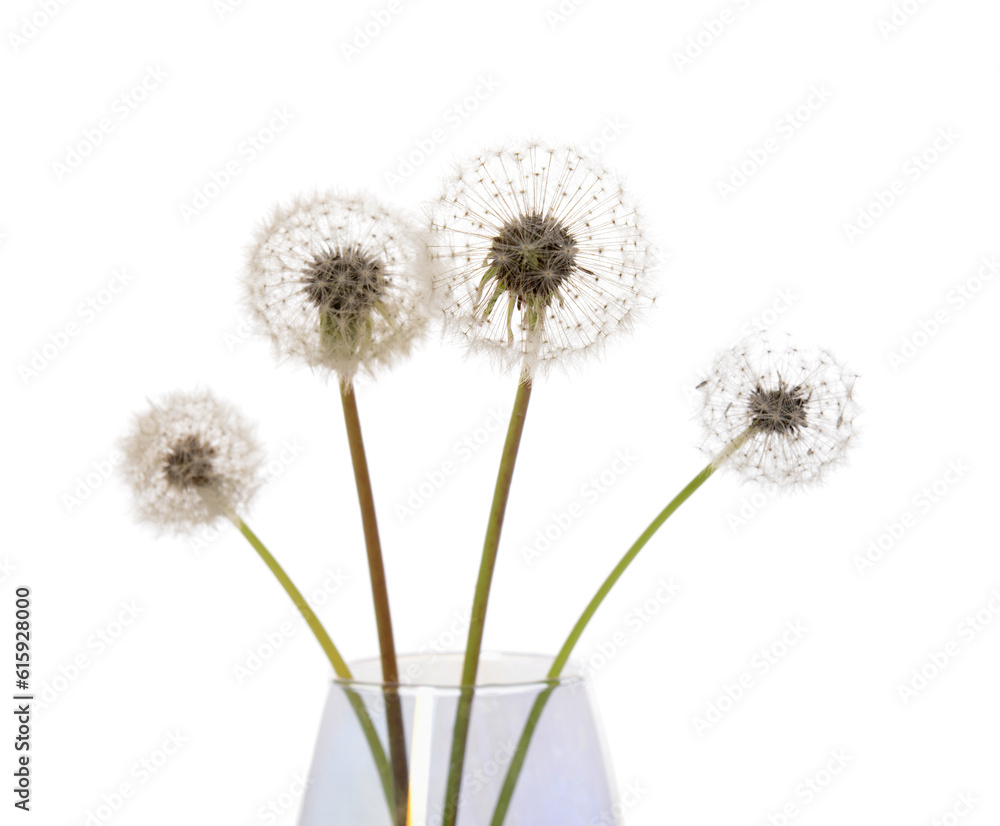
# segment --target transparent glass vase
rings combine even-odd
[[[552,659],[539,656],[483,653],[476,687],[474,688],[457,819],[458,826],[494,826],[494,813],[507,773],[532,710],[536,708],[537,720],[502,826],[617,826],[620,822],[611,767],[588,680],[570,667],[558,681],[545,678]],[[354,680],[334,680],[330,689],[317,740],[299,826],[397,826],[392,817],[383,780],[358,713],[362,705],[388,754],[384,691],[378,659],[353,664]],[[402,656],[399,661],[401,683],[396,690],[403,712],[409,778],[407,826],[438,826],[442,824],[454,727],[462,691],[458,688],[462,659],[461,654]]]

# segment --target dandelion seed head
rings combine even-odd
[[[788,334],[764,333],[748,338],[718,356],[707,379],[700,386],[704,393],[702,418],[705,434],[703,449],[713,456],[723,455],[736,439],[747,437],[719,464],[737,471],[746,479],[794,487],[822,480],[828,470],[840,463],[855,438],[853,421],[859,409],[852,396],[857,375],[839,362],[827,349],[800,347]]]
[[[803,385],[789,387],[779,380],[779,387],[765,390],[759,383],[748,398],[748,407],[751,418],[751,427],[754,431],[790,437],[797,435],[802,428],[808,426],[806,407],[809,400],[809,393]]]
[[[367,194],[346,195],[327,191],[277,208],[256,235],[248,258],[245,281],[250,311],[281,357],[298,359],[313,368],[335,372],[343,382],[351,380],[360,369],[371,375],[407,355],[427,327],[431,289],[429,273],[420,263],[423,247],[410,221]]]
[[[342,250],[328,247],[320,252],[305,268],[303,283],[303,291],[322,316],[359,315],[369,314],[383,299],[386,289],[385,267],[381,261],[368,255],[358,245]]]
[[[177,439],[168,450],[164,458],[163,469],[169,485],[184,490],[192,487],[199,488],[210,488],[215,478],[213,462],[219,451],[212,445],[204,443],[198,435],[189,433]]]
[[[505,224],[492,240],[485,264],[494,274],[494,290],[510,293],[520,309],[529,302],[537,301],[543,306],[556,296],[561,286],[573,273],[577,251],[575,239],[560,223],[552,218],[535,213],[519,217]]]
[[[259,486],[263,452],[254,437],[252,427],[233,406],[220,400],[208,391],[174,392],[135,417],[131,431],[122,441],[124,475],[132,491],[137,519],[180,534],[213,522],[229,513],[238,513],[248,505]]]
[[[522,147],[494,149],[461,165],[432,209],[427,249],[446,327],[475,351],[491,356],[502,368],[535,373],[601,347],[611,337],[628,329],[640,313],[652,304],[651,272],[655,261],[652,245],[641,229],[635,204],[612,173],[573,149],[531,144]]]

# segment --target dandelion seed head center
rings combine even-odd
[[[802,385],[791,387],[779,382],[779,388],[764,390],[759,383],[750,395],[748,409],[752,418],[751,428],[766,433],[789,436],[797,435],[800,430],[808,426],[806,406],[810,396],[810,391]]]
[[[555,218],[535,213],[520,216],[504,225],[493,239],[487,257],[487,262],[499,286],[517,298],[519,304],[533,300],[544,304],[553,297],[575,268],[578,248],[574,236]]]
[[[164,460],[163,471],[170,485],[185,490],[193,487],[198,488],[211,486],[215,478],[213,459],[219,453],[214,446],[204,443],[197,435],[187,435],[180,438],[170,447]]]
[[[364,252],[359,246],[352,246],[344,249],[328,248],[317,255],[304,269],[303,291],[310,302],[316,306],[322,314],[330,316],[355,316],[365,314],[382,301],[387,285],[384,262]]]

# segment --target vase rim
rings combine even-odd
[[[464,690],[458,681],[444,680],[406,680],[406,663],[450,661],[460,665],[464,659],[464,652],[447,652],[439,653],[427,652],[417,654],[405,654],[397,656],[401,677],[398,683],[387,683],[378,680],[334,677],[332,684],[350,688],[382,691],[387,687],[393,687],[402,692],[432,691],[440,693],[459,693]],[[534,690],[578,685],[587,682],[588,678],[578,663],[570,659],[559,677],[551,678],[544,676],[539,678],[502,680],[490,679],[475,684],[474,689],[476,694]],[[480,672],[483,665],[519,661],[523,664],[532,664],[546,675],[554,656],[532,653],[483,651],[480,658]],[[373,668],[379,670],[381,661],[377,656],[350,662],[351,671]]]

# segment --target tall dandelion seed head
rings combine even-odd
[[[251,312],[280,356],[301,360],[313,368],[333,371],[346,383],[362,368],[370,375],[408,354],[414,342],[425,332],[432,286],[425,267],[421,265],[422,245],[409,221],[365,193],[348,195],[328,191],[278,207],[256,234],[247,262],[245,283]]]
[[[135,417],[131,430],[122,442],[124,475],[133,493],[137,519],[156,525],[159,529],[182,533],[213,522],[221,516],[242,511],[249,503],[259,486],[263,452],[254,437],[252,427],[233,406],[218,399],[208,391],[174,392]]]
[[[556,363],[598,349],[608,338],[627,329],[653,301],[650,279],[655,253],[640,227],[635,205],[614,175],[575,150],[532,144],[519,148],[489,150],[461,166],[431,210],[428,255],[447,328],[469,344],[470,350],[492,356],[504,369],[522,370],[531,375]]]
[[[702,418],[705,434],[704,450],[715,457],[723,453],[736,440],[745,435],[746,439],[720,463],[737,471],[746,479],[793,487],[821,480],[827,471],[842,461],[854,438],[854,419],[860,409],[852,397],[857,375],[836,360],[827,349],[800,347],[788,334],[765,333],[747,338],[718,356],[705,383]]]

